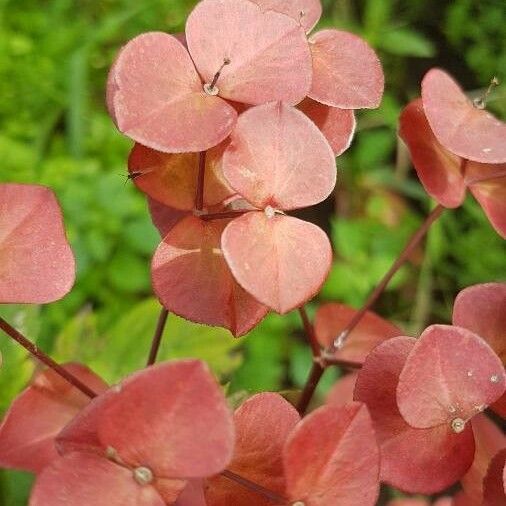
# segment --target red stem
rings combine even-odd
[[[237,483],[242,486],[251,490],[256,493],[265,497],[275,504],[286,504],[287,500],[283,497],[247,479],[228,470],[226,470],[221,473],[221,475],[228,479]]]
[[[298,310],[303,323],[306,335],[312,350],[313,358],[319,359],[321,353],[321,349],[320,345],[317,340],[315,335],[314,328],[309,319],[304,305]]]
[[[225,211],[225,212],[206,214],[200,216],[201,220],[208,221],[220,219],[232,219],[241,216],[250,211]]]
[[[204,204],[204,187],[205,179],[206,157],[206,151],[199,152],[199,162],[198,173],[196,194],[195,201],[195,209],[198,211],[202,211]]]
[[[6,321],[0,317],[0,328],[10,337],[17,342],[36,358],[54,371],[73,386],[79,390],[88,397],[93,398],[99,395],[91,389],[50,357],[43,352],[34,344],[13,327]]]
[[[147,362],[147,366],[150,366],[154,364],[156,360],[160,346],[163,334],[168,316],[168,311],[162,307],[159,317],[156,329],[153,338],[148,360]]]
[[[302,392],[301,396],[297,405],[297,410],[301,416],[304,416],[320,380],[325,370],[324,366],[318,362],[314,362],[308,379],[304,388]]]

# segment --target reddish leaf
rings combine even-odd
[[[252,397],[242,404],[239,409],[235,411],[236,442],[234,457],[227,469],[282,496],[285,489],[285,482],[283,474],[282,449],[288,437],[300,418],[295,408],[279,395],[274,393],[261,393]],[[224,506],[233,504],[235,506],[272,506],[269,500],[221,476],[208,480],[206,490],[206,500],[208,506]]]
[[[356,124],[355,116],[353,110],[336,108],[327,106],[308,98],[301,102],[298,106],[318,127],[327,139],[333,151],[335,156],[338,156],[346,151],[350,146],[355,132]]]
[[[308,33],[316,25],[320,18],[322,13],[322,8],[320,0],[252,0],[264,9],[271,9],[289,16],[298,21]]]
[[[66,238],[61,211],[54,194],[51,190],[43,186],[14,184],[0,184],[0,303],[27,303],[40,304],[52,302],[60,299],[70,291],[75,279],[75,260]]]
[[[203,487],[202,480],[190,480],[175,502],[175,506],[208,506],[205,500]]]
[[[466,495],[466,499],[473,504],[481,505],[483,497],[483,480],[487,472],[488,466],[493,457],[502,449],[506,447],[506,437],[500,429],[488,417],[483,414],[479,414],[472,419],[472,425],[476,447],[474,460],[472,465],[466,474],[461,480],[461,483]]]
[[[124,46],[110,72],[107,94],[107,102],[109,111],[119,130],[141,144],[163,152],[190,152],[202,151],[217,145],[228,136],[234,125],[237,115],[234,108],[218,97],[209,95],[204,92],[201,80],[185,47],[173,36],[159,32],[141,34]]]
[[[424,331],[410,353],[399,379],[397,390],[397,400],[400,412],[409,425],[419,428],[428,428],[444,424],[458,432],[462,428],[455,425],[465,423],[501,396],[506,387],[506,377],[500,360],[488,344],[475,334],[463,328],[443,325],[433,325]]]
[[[132,470],[116,464],[96,455],[76,452],[57,459],[39,475],[34,487],[30,500],[30,506],[164,506],[164,501],[153,485],[140,486],[134,479]]]
[[[483,163],[506,163],[506,144],[503,140],[506,136],[506,124],[500,121],[485,110],[477,108],[465,95],[457,83],[444,71],[434,68],[427,73],[422,82],[422,94],[423,104],[428,121],[438,141],[451,152],[464,158]]]
[[[222,233],[229,220],[203,221],[193,216],[189,216],[176,225],[161,242],[153,258],[152,269],[153,287],[162,304],[171,312],[193,321],[227,328],[236,336],[245,334],[255,326],[269,310],[241,288],[234,279],[223,256],[220,243]]]
[[[332,261],[331,247],[328,238],[322,230],[313,224],[292,217],[280,215],[269,216],[262,212],[250,212],[232,221],[226,228],[222,236],[222,247],[225,258],[234,276],[241,286],[260,302],[280,313],[286,313],[304,303],[317,293],[327,277]]]
[[[192,214],[188,211],[182,211],[162,204],[148,197],[148,202],[149,210],[153,224],[156,226],[162,238],[166,236],[171,229],[180,221],[184,218]]]
[[[309,97],[321,103],[331,106],[346,109],[375,108],[379,106],[383,94],[384,82],[382,67],[376,54],[364,40],[357,36],[348,32],[328,29],[316,33],[310,39],[310,44],[313,61],[313,77],[312,86]]]
[[[355,390],[355,399],[366,403],[372,418],[381,451],[381,479],[395,487],[408,492],[417,493],[433,493],[444,489],[462,477],[472,463],[475,449],[472,428],[467,424],[462,432],[457,434],[446,425],[442,425],[429,429],[416,429],[409,426],[402,417],[397,406],[396,391],[399,377],[407,357],[417,341],[403,336],[393,338],[377,346],[368,356],[359,374]]]
[[[236,127],[231,136],[231,142],[224,155],[223,162],[224,176],[232,187],[254,206],[261,208],[268,206],[278,209],[288,210],[313,205],[322,201],[332,192],[336,182],[336,171],[333,153],[326,139],[316,126],[301,111],[282,103],[278,102],[251,108],[240,116]]]
[[[178,153],[174,154],[162,153],[136,143],[130,155],[128,163],[130,174],[137,187],[152,198],[169,207],[182,210],[192,210],[195,206],[196,191],[199,168],[199,153]],[[233,193],[224,181],[221,170],[221,158],[227,143],[223,143],[207,152],[204,187],[204,207],[212,206],[221,203]]]
[[[337,504],[341,506],[374,505],[379,494],[379,453],[371,420],[366,407],[361,403],[352,403],[345,406],[323,406],[304,418],[292,433],[285,447],[283,455],[288,495],[293,501],[301,501],[308,506],[333,506]]]
[[[506,502],[506,449],[499,452],[492,460],[488,469],[488,471],[483,483],[484,497],[483,506],[503,506]]]
[[[387,506],[430,506],[430,502],[428,500],[421,498],[404,498],[400,499],[396,499],[389,501]]]
[[[506,365],[506,342],[504,338],[506,331],[506,283],[485,283],[468,287],[461,291],[456,297],[453,309],[453,324],[470,330],[485,339],[502,361]]]
[[[406,106],[400,117],[400,127],[399,134],[410,150],[412,161],[419,178],[428,194],[434,198],[442,205],[448,208],[454,208],[459,206],[464,202],[466,187],[462,170],[462,159],[451,153],[438,142],[432,131],[425,115],[421,99],[416,99]]]
[[[247,0],[202,0],[195,8],[187,19],[186,34],[189,51],[201,76],[207,84],[211,84],[216,73],[222,69],[216,85],[221,97],[248,104],[258,104],[279,100],[292,104],[300,102],[308,93],[311,83],[311,56],[305,34],[299,23],[287,16],[273,11],[264,11],[257,5]]]
[[[51,370],[46,370],[37,376],[33,384],[23,391],[14,401],[6,414],[0,427],[0,465],[4,467],[30,471],[38,473],[53,460],[57,457],[55,445],[55,438],[64,426],[85,406],[89,403],[90,399]],[[98,393],[108,388],[106,384],[88,368],[79,364],[67,364],[64,368]]]
[[[114,448],[120,457],[132,467],[143,465],[149,467],[157,477],[176,478],[199,478],[220,472],[231,460],[233,449],[233,423],[223,394],[203,362],[192,360],[183,360],[174,362],[168,362],[140,371],[122,382],[120,389],[110,389],[114,396],[102,409],[98,426],[98,434],[103,448]]]
[[[350,333],[343,347],[335,352],[334,356],[338,359],[354,362],[359,364],[363,362],[370,351],[377,345],[387,339],[404,334],[399,328],[369,310],[355,328]],[[327,348],[345,328],[358,311],[341,303],[328,303],[321,306],[317,311],[314,324],[316,336],[322,347]]]
[[[494,228],[501,237],[506,238],[506,164],[481,164],[477,162],[468,162],[466,172],[466,182],[471,192],[481,206],[488,218]]]
[[[330,404],[334,405],[341,406],[345,405],[353,401],[353,397],[356,381],[358,376],[357,372],[352,372],[341,378],[337,381],[327,395],[326,400],[326,404]]]

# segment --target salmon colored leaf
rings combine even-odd
[[[186,25],[186,35],[189,51],[199,73],[209,88],[218,73],[214,92],[227,99],[254,105],[279,100],[292,104],[300,102],[307,94],[311,85],[311,56],[304,30],[299,23],[288,16],[277,12],[264,10],[249,0],[204,0],[199,3],[188,17]]]
[[[416,428],[427,428],[445,424],[456,432],[460,432],[468,420],[483,410],[502,395],[506,387],[506,377],[501,361],[487,343],[475,334],[464,328],[444,325],[434,325],[427,328],[422,334],[407,359],[399,379],[397,390],[397,400],[400,412],[407,423]]]
[[[336,170],[333,152],[326,139],[316,126],[300,111],[283,103],[277,102],[251,108],[240,116],[236,127],[231,136],[231,142],[224,154],[223,167],[224,176],[232,187],[236,191],[253,205],[259,208],[270,206],[276,209],[289,210],[313,205],[322,201],[332,192],[336,182]]]
[[[406,106],[400,117],[400,127],[399,134],[409,148],[412,161],[418,176],[428,194],[437,200],[443,206],[449,208],[459,207],[463,203],[466,192],[466,186],[462,169],[462,159],[445,149],[437,140],[432,131],[425,115],[421,99],[416,99]]]
[[[186,486],[177,499],[174,506],[208,506],[205,499],[203,485],[202,480],[189,480]]]
[[[352,372],[339,379],[333,386],[327,395],[326,400],[326,404],[329,404],[341,406],[353,401],[354,391],[358,375],[358,372]]]
[[[310,45],[313,61],[313,77],[312,86],[309,97],[323,104],[344,109],[376,108],[380,104],[384,87],[384,77],[380,61],[371,47],[361,38],[348,32],[331,29],[327,29],[318,32],[310,37]]]
[[[317,125],[328,141],[336,157],[345,152],[350,146],[355,132],[356,124],[354,111],[349,109],[341,109],[324,105],[311,99],[307,98],[297,106],[302,111]]]
[[[488,471],[483,483],[484,497],[483,506],[503,506],[506,502],[506,449],[499,452],[492,460],[489,466]]]
[[[221,247],[221,235],[229,220],[203,221],[190,215],[181,221],[171,230],[158,247],[152,262],[152,276],[154,290],[163,305],[170,311],[189,320],[209,325],[226,327],[236,336],[243,335],[253,328],[267,313],[268,309],[258,302],[238,285],[225,261]]]
[[[283,455],[288,493],[290,499],[300,501],[309,506],[355,506],[359,504],[366,506],[376,504],[379,492],[379,452],[370,416],[364,404],[354,402],[345,406],[323,406],[305,417],[295,429],[287,442]]]
[[[479,162],[496,164],[506,162],[506,144],[504,140],[506,136],[506,124],[500,121],[488,112],[475,106],[465,95],[460,87],[447,73],[440,69],[434,67],[425,76],[422,82],[422,92],[423,106],[429,123],[438,141],[451,152],[463,158]]]
[[[289,435],[299,421],[300,417],[294,407],[278,394],[272,393],[261,393],[250,398],[237,409],[234,416],[236,431],[236,443],[233,460],[227,469],[280,495],[284,495],[285,485],[282,457],[282,450]],[[206,495],[207,506],[224,506],[233,504],[235,506],[272,506],[271,501],[221,476],[207,480]]]
[[[61,210],[54,194],[49,188],[36,185],[0,184],[0,303],[23,303],[42,304],[56,301],[66,295],[73,286],[75,278],[75,260],[69,244],[66,238]]]
[[[53,460],[58,456],[55,445],[55,438],[65,425],[91,401],[88,397],[64,380],[52,370],[48,369],[38,375],[32,384],[19,395],[11,405],[4,418],[0,427],[0,466],[6,468],[13,468],[38,473]],[[99,394],[107,388],[107,384],[85,366],[78,364],[71,363],[64,365],[65,369]]]
[[[263,212],[250,212],[230,222],[223,232],[222,239],[222,247],[225,258],[235,278],[241,286],[257,300],[281,314],[286,313],[303,304],[317,293],[327,277],[332,261],[332,255],[330,243],[326,235],[319,227],[296,218],[282,215],[269,216]]]
[[[446,424],[428,429],[416,429],[407,424],[401,415],[397,406],[396,393],[399,376],[410,352],[416,343],[416,339],[400,336],[391,339],[377,346],[368,356],[358,376],[354,397],[367,405],[373,421],[381,452],[381,480],[406,492],[428,494],[440,491],[459,480],[469,468],[473,460],[475,449],[472,428],[467,423],[461,433],[455,433]]]
[[[229,462],[232,456],[234,435],[232,418],[221,390],[204,363],[196,360],[181,360],[161,364],[136,373],[122,382],[120,387],[112,389],[114,397],[104,405],[98,426],[98,435],[103,448],[113,448],[121,458],[132,466],[148,466],[156,476],[171,478],[199,478],[220,472]]]
[[[133,140],[158,151],[179,153],[203,151],[217,145],[227,137],[234,126],[237,116],[235,109],[219,97],[206,94],[203,89],[203,84],[185,47],[173,36],[158,31],[139,35],[124,46],[110,72],[107,90],[107,103],[109,111],[119,130]]]
[[[135,479],[132,471],[96,455],[76,452],[57,459],[39,475],[32,492],[30,500],[30,506],[82,506],[86,505],[129,506],[164,506],[165,502],[155,488],[151,485],[139,486]]]
[[[343,347],[335,351],[334,355],[336,359],[349,361],[359,364],[363,363],[369,352],[382,341],[404,334],[399,328],[371,311],[368,311],[357,325],[350,333]],[[341,333],[357,313],[355,309],[340,303],[328,303],[321,306],[316,313],[314,326],[316,336],[322,347],[327,348]]]
[[[148,197],[147,201],[148,201],[149,212],[153,223],[158,230],[162,238],[166,236],[171,229],[181,220],[186,217],[192,215],[192,213],[188,211],[183,211],[164,205],[153,199]]]
[[[169,207],[182,210],[192,210],[195,206],[196,191],[199,168],[199,153],[164,153],[136,144],[130,154],[128,163],[130,176],[137,187],[152,198]],[[233,193],[224,181],[221,170],[221,158],[227,143],[223,143],[208,151],[206,155],[206,164],[204,186],[204,207],[220,204]]]
[[[304,28],[309,33],[319,20],[322,14],[322,8],[320,0],[252,0],[264,9],[269,9],[286,14],[299,22]]]

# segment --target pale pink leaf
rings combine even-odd
[[[232,134],[231,141],[223,157],[223,173],[230,186],[256,207],[263,208],[270,206],[276,209],[289,210],[313,205],[322,201],[332,192],[336,182],[336,170],[333,152],[326,139],[316,126],[300,111],[283,103],[277,102],[251,108],[240,116],[237,125]]]
[[[434,67],[425,76],[422,82],[422,96],[424,109],[429,123],[436,137],[443,146],[454,154],[470,160],[485,163],[506,163],[506,157],[506,123],[502,122],[486,111],[475,106],[466,96],[458,84],[447,73],[440,69]]]
[[[269,9],[286,14],[301,23],[306,32],[310,32],[319,20],[322,14],[322,6],[320,0],[252,0],[264,9]]]
[[[62,212],[54,194],[49,188],[36,185],[8,184],[0,184],[0,303],[23,303],[42,304],[56,301],[66,295],[73,286],[75,278],[75,260],[65,234]]]
[[[218,97],[209,95],[204,92],[201,80],[185,47],[173,36],[159,32],[141,34],[124,46],[110,72],[107,91],[107,102],[110,113],[119,130],[127,136],[144,145],[162,152],[193,152],[206,150],[218,144],[227,137],[234,126],[237,114],[234,108]]]
[[[202,0],[187,18],[186,34],[189,51],[203,80],[210,85],[217,72],[221,71],[216,84],[220,97],[248,104],[261,104],[266,102],[280,100],[292,104],[300,102],[307,94],[311,85],[311,56],[304,30],[299,23],[288,16],[272,11],[266,11],[248,0]]]
[[[455,424],[464,424],[471,418],[483,410],[502,395],[506,387],[506,376],[500,359],[485,341],[475,334],[463,328],[444,325],[432,325],[423,332],[410,354],[401,373],[397,390],[397,400],[400,412],[407,423],[416,428],[425,428],[446,425],[457,432],[462,429]]]
[[[310,44],[313,61],[313,77],[312,86],[309,97],[321,103],[331,106],[346,109],[375,108],[379,106],[383,94],[384,78],[380,61],[371,47],[361,38],[351,33],[332,29],[327,29],[318,32],[310,37]]]
[[[225,258],[234,276],[241,286],[260,302],[282,314],[302,305],[319,291],[327,276],[332,262],[332,253],[330,243],[325,233],[317,226],[293,217],[278,215],[270,217],[262,212],[250,212],[234,220],[226,227],[222,237],[222,247]]]
[[[353,401],[354,391],[358,375],[357,371],[347,374],[343,378],[339,378],[328,393],[326,399],[326,404],[329,404],[341,406]]]

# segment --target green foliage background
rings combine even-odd
[[[126,159],[131,143],[117,133],[106,113],[103,98],[108,68],[119,47],[134,35],[148,30],[183,31],[185,19],[195,0],[0,0],[0,180],[46,184],[55,190],[63,206],[68,234],[78,260],[78,279],[74,291],[62,301],[45,307],[4,306],[0,313],[59,360],[84,360],[110,382],[143,365],[160,308],[151,293],[149,270],[150,258],[159,238],[148,217],[144,199],[126,179]],[[339,27],[361,34],[377,49],[384,65],[388,85],[380,110],[359,113],[358,133],[351,149],[338,159],[339,185],[334,198],[303,215],[324,227],[332,237],[337,259],[321,295],[322,300],[340,300],[358,307],[387,268],[431,207],[396,136],[398,113],[408,100],[418,95],[420,78],[432,65],[448,68],[467,89],[479,93],[494,75],[506,80],[506,14],[502,0],[458,0],[444,3],[437,0],[324,0],[325,14],[319,26]],[[410,332],[414,334],[431,322],[448,322],[454,295],[465,285],[505,278],[505,243],[494,232],[475,203],[469,197],[462,209],[446,213],[429,234],[427,244],[397,276],[377,309]],[[191,324],[171,315],[165,336],[162,358],[192,356],[207,359],[230,391],[240,397],[244,391],[296,389],[304,383],[311,361],[297,313],[282,317],[271,315],[247,337],[236,341],[225,331]],[[24,386],[38,367],[20,349],[0,335],[4,364],[0,374],[0,411],[4,410]],[[30,477],[20,473],[0,473],[0,506],[26,505]],[[506,115],[506,85],[494,92],[489,105],[503,120]],[[319,392],[320,398],[336,378],[338,371],[327,372]],[[309,308],[312,315],[317,305],[314,301]]]

